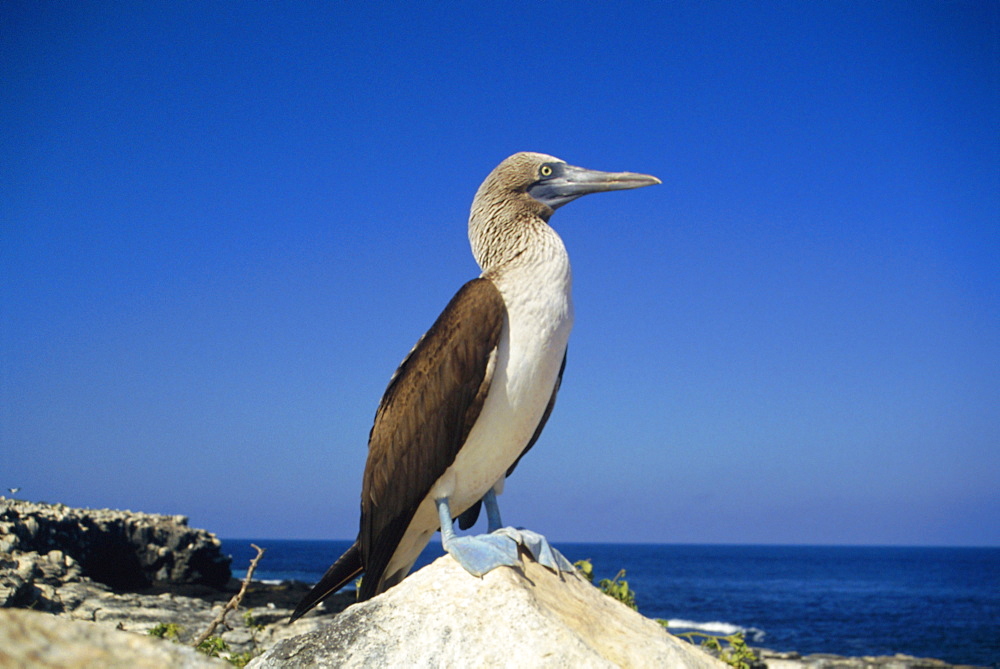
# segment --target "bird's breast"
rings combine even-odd
[[[573,324],[573,311],[568,261],[565,267],[549,267],[536,271],[503,276],[495,282],[504,299],[507,313],[498,348],[494,376],[480,415],[452,466],[435,487],[432,498],[446,496],[453,500],[452,510],[456,515],[480,499],[487,490],[501,479],[526,446],[540,422],[554,390]]]

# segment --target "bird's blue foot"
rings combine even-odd
[[[488,528],[491,535],[502,535],[510,537],[517,544],[523,546],[532,557],[539,563],[557,572],[574,570],[572,564],[549,544],[548,540],[544,536],[532,531],[521,528],[503,527],[502,526],[495,490],[491,489],[483,496],[483,502],[486,507],[489,520]]]
[[[495,531],[490,536],[503,536],[507,537],[516,544],[523,546],[528,553],[540,564],[556,572],[574,572],[574,566],[560,553],[552,546],[544,536],[533,531],[521,528],[505,527]]]
[[[519,562],[517,544],[508,537],[490,534],[476,536],[454,537],[443,542],[444,547],[448,552],[466,571],[476,576],[482,576],[494,569],[501,566],[517,566]]]
[[[570,562],[548,543],[545,537],[533,531],[508,527],[493,527],[499,524],[499,516],[494,495],[491,490],[484,499],[490,519],[490,533],[481,535],[461,537],[455,536],[450,508],[447,498],[436,500],[442,532],[442,542],[444,549],[472,575],[481,576],[500,566],[517,566],[520,562],[518,556],[518,547],[522,546],[539,563],[556,572],[572,572],[574,568]]]
[[[456,536],[452,524],[452,517],[448,498],[443,498],[436,501],[442,533],[442,544],[446,551],[470,573],[476,576],[481,576],[500,566],[515,566],[519,564],[517,546],[509,537],[491,534],[460,537]]]

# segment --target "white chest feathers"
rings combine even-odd
[[[490,276],[503,297],[507,312],[496,356],[493,379],[478,420],[452,466],[435,487],[432,497],[448,496],[452,501],[452,512],[459,513],[477,501],[490,487],[502,480],[507,470],[523,451],[537,428],[552,397],[566,350],[573,321],[570,263],[560,239],[552,232],[555,244],[543,262],[518,263]]]

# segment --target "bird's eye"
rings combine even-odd
[[[548,164],[540,166],[539,173],[541,177],[550,177],[553,173],[553,168]]]

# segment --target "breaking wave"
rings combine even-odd
[[[742,632],[746,641],[753,643],[759,643],[765,638],[765,632],[759,628],[749,627],[744,627],[721,621],[699,622],[681,619],[669,619],[667,628],[673,633],[688,631],[696,631],[719,636],[726,636]]]

